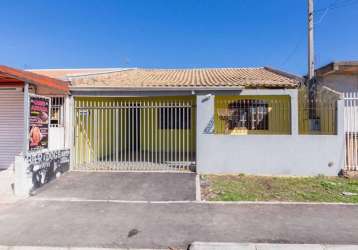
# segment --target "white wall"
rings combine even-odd
[[[62,149],[65,147],[65,128],[63,127],[50,127],[49,130],[49,134],[48,138],[49,142],[49,150],[53,150]]]
[[[321,86],[326,86],[334,90],[344,94],[344,98],[350,98],[345,101],[344,121],[345,121],[344,128],[345,126],[345,131],[350,132],[358,132],[358,74],[346,74],[332,73],[332,74],[319,78],[318,81]]]
[[[286,175],[309,176],[321,174],[329,176],[337,175],[344,163],[343,108],[343,102],[339,100],[338,109],[338,135],[298,135],[297,102],[297,90],[247,90],[242,92],[242,95],[259,94],[289,94],[291,97],[291,105],[292,135],[245,135],[241,136],[233,135],[223,135],[215,134],[212,126],[214,115],[214,96],[197,96],[197,173],[243,173],[261,175]]]

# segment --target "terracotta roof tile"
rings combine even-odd
[[[129,69],[120,71],[98,74],[94,74],[86,76],[71,77],[72,88],[92,88],[96,87],[100,88],[135,88],[146,87],[150,88],[163,87],[221,87],[272,88],[294,88],[298,86],[300,82],[299,78],[285,73],[268,68],[212,68],[208,69]]]
[[[118,68],[76,69],[60,69],[38,70],[30,70],[33,72],[39,74],[57,78],[71,80],[72,88],[139,88],[143,87],[152,88],[181,88],[230,87],[257,88],[296,88],[302,80],[299,77],[269,68],[263,68],[219,68],[197,69],[127,69]]]

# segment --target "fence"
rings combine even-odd
[[[345,168],[348,170],[358,170],[358,92],[351,92],[349,93],[344,93],[344,125],[346,141],[346,149]]]
[[[191,170],[195,167],[195,109],[193,97],[163,98],[157,98],[76,98],[75,103],[75,169],[80,170],[170,170],[180,171]]]
[[[309,98],[308,92],[308,88],[302,88],[299,90],[298,101],[298,108],[299,130],[299,134],[322,135],[333,135],[337,134],[337,101],[340,97],[339,94],[327,88],[324,87],[319,89],[314,99]]]
[[[291,111],[290,96],[215,96],[215,133],[220,134],[235,134],[239,135],[254,134],[290,134],[291,130]]]

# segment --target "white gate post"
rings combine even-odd
[[[298,130],[299,123],[298,114],[299,110],[298,99],[298,90],[296,89],[288,91],[291,98],[291,135],[296,136],[300,135],[299,134],[299,128]]]

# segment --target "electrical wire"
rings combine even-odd
[[[356,4],[358,4],[358,0],[344,0],[338,1],[340,0],[335,0],[335,1],[328,5],[327,7],[318,9],[314,11],[316,13],[323,12],[323,13],[320,17],[317,23],[315,23],[316,25],[322,23],[322,22],[327,15],[329,11],[336,9],[337,9],[350,6]],[[299,39],[292,50],[288,55],[283,61],[281,65],[284,66],[293,56],[297,51],[305,39],[305,37],[300,37]]]
[[[325,12],[329,10],[332,10],[347,7],[353,5],[358,4],[358,0],[343,0],[339,1],[336,1],[328,6],[323,8],[320,8],[314,11],[314,12],[318,13],[321,12]]]

